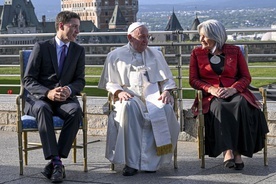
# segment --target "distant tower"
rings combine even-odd
[[[115,10],[116,5],[120,6],[120,10],[125,19],[127,23],[127,25],[129,25],[137,20],[136,16],[138,11],[138,0],[64,0],[62,1],[61,2],[61,10],[73,11],[77,13],[81,18],[81,20],[91,20],[97,28],[102,30],[107,29],[109,28],[109,24]]]
[[[198,18],[197,13],[196,11],[196,16],[191,27],[191,30],[197,30],[197,26],[201,23],[200,22]],[[189,35],[189,39],[192,41],[198,41],[199,39],[199,34],[195,33],[190,33]]]
[[[170,31],[183,30],[183,29],[179,21],[174,12],[174,8],[172,14],[170,17],[167,25],[165,29],[165,31]],[[177,35],[166,35],[166,40],[177,41],[178,39]]]
[[[109,22],[109,29],[112,30],[126,30],[127,28],[127,23],[124,16],[123,15],[118,5],[115,5],[115,8],[112,16]]]

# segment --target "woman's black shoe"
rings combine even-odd
[[[223,165],[224,163],[224,167],[229,168],[233,168],[235,166],[235,162],[234,159],[231,159],[224,161]]]
[[[132,176],[136,174],[138,170],[130,167],[126,165],[123,170],[123,175],[126,176]]]
[[[244,167],[244,163],[243,162],[241,163],[235,163],[235,170],[242,170]]]

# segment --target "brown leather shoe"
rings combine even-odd
[[[136,174],[138,170],[130,167],[126,165],[123,170],[123,176],[132,176]]]
[[[54,168],[53,172],[51,177],[52,183],[60,183],[64,181],[62,180],[66,177],[65,173],[65,170],[64,165],[55,165]]]
[[[50,179],[52,175],[54,168],[53,164],[51,163],[53,162],[50,162],[48,163],[47,164],[44,168],[44,171],[40,173],[42,173],[47,179]]]

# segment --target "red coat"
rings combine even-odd
[[[222,83],[224,87],[233,87],[252,105],[259,108],[256,97],[247,89],[251,81],[251,76],[248,68],[247,63],[239,47],[234,45],[224,44],[222,51],[225,55],[224,69],[221,75],[217,75],[212,69],[209,60],[208,55],[209,51],[206,49],[203,50],[202,47],[198,47],[193,50],[191,54],[190,60],[189,75],[189,82],[191,86],[195,89],[203,91],[203,113],[209,112],[210,102],[214,96],[208,93],[208,88],[212,86],[219,87],[219,84]],[[192,108],[195,115],[197,115],[198,111],[197,107],[198,103],[197,97]]]

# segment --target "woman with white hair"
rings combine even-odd
[[[198,30],[200,37],[201,46],[194,49],[191,54],[190,63],[189,83],[193,88],[203,91],[203,109],[205,124],[205,154],[211,157],[218,157],[223,151],[224,157],[224,166],[228,168],[234,168],[238,170],[244,169],[244,164],[241,155],[252,157],[254,153],[260,151],[264,146],[264,137],[268,130],[267,124],[264,116],[254,95],[248,89],[251,79],[246,61],[239,47],[234,45],[226,44],[227,36],[225,28],[218,20],[208,20],[198,25]],[[198,112],[197,110],[198,101],[196,99],[193,105],[193,111],[196,116]]]

